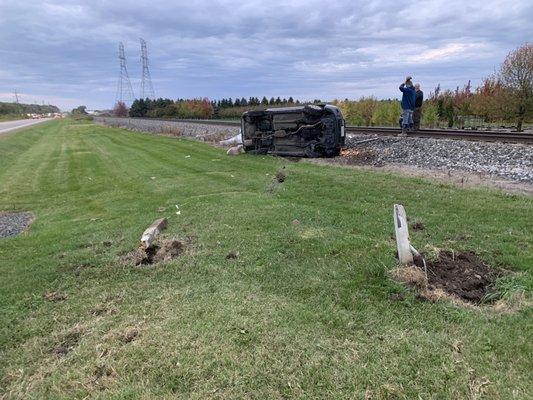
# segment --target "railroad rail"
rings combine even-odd
[[[419,130],[414,132],[408,132],[406,137],[437,138],[441,138],[459,140],[466,140],[490,142],[519,143],[524,144],[533,145],[533,133],[504,132],[502,131],[481,131],[469,130],[447,129],[428,129]],[[370,127],[346,126],[346,132],[349,134],[364,134],[382,136],[396,136],[402,133],[400,128],[386,127]],[[194,123],[219,126],[240,126],[240,121],[211,120],[189,119],[177,119],[149,118],[153,120]]]
[[[466,140],[490,142],[519,143],[533,145],[533,133],[506,132],[488,131],[460,130],[444,129],[421,129],[417,131],[406,133],[407,137],[436,138],[441,138],[459,140]],[[369,134],[381,136],[395,136],[400,134],[401,130],[398,128],[364,127],[347,126],[345,132],[355,134]]]

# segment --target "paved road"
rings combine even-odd
[[[51,120],[51,118],[45,118],[41,119],[29,119],[9,121],[4,122],[0,122],[0,134],[3,134],[13,130],[19,129],[40,123]]]

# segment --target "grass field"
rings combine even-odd
[[[477,251],[486,262],[515,272],[498,283],[504,297],[532,289],[533,241],[533,199],[489,190],[468,190],[380,173],[289,162],[278,158],[251,156],[227,157],[223,151],[201,143],[96,126],[89,122],[53,121],[0,138],[0,210],[29,210],[37,217],[28,232],[18,237],[0,240],[0,399],[98,398],[103,399],[309,398],[402,399],[528,399],[532,392],[532,311],[527,306],[511,313],[495,312],[487,306],[474,310],[456,307],[450,303],[421,301],[387,276],[395,264],[391,207],[395,202],[404,204],[410,217],[424,222],[426,229],[411,234],[415,246]],[[168,237],[179,237],[187,243],[185,253],[172,261],[148,267],[131,267],[120,262],[121,255],[135,248],[143,230],[156,218],[169,216]],[[42,296],[51,290],[67,296],[63,301],[49,301]],[[286,182],[276,183],[272,177],[285,166]],[[405,293],[405,301],[391,300],[394,293]],[[237,259],[225,259],[229,251],[239,252]]]

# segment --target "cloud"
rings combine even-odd
[[[327,3],[322,0],[265,1],[173,1],[153,0],[136,4],[122,0],[89,2],[73,0],[26,1],[2,0],[0,7],[0,92],[9,93],[15,90],[68,108],[78,101],[92,108],[109,108],[114,104],[118,71],[117,44],[124,41],[130,76],[135,90],[139,87],[140,68],[138,39],[141,35],[148,41],[151,71],[157,95],[174,98],[194,97],[291,96],[301,99],[347,97],[353,98],[370,94],[385,98],[397,96],[397,83],[408,73],[429,89],[438,83],[450,87],[463,84],[470,79],[475,83],[498,67],[507,53],[533,36],[533,25],[528,21],[533,12],[533,3],[527,0],[508,1],[474,0],[467,2],[455,0],[434,0],[419,2],[378,0],[370,2],[342,0]]]

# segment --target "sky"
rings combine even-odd
[[[140,95],[141,63],[139,37],[147,41],[151,75],[156,96],[172,98],[275,97],[293,97],[301,100],[358,98],[372,95],[378,98],[399,98],[398,85],[410,74],[427,94],[438,84],[443,88],[462,86],[471,80],[474,86],[496,70],[509,52],[533,38],[533,0],[496,1],[490,0],[366,1],[334,0],[164,1],[157,0],[128,2],[123,0],[61,1],[0,0],[0,101],[14,101],[14,91],[19,92],[19,102],[54,104],[66,111],[83,104],[89,109],[109,109],[115,104],[119,71],[118,42],[124,42],[128,70],[135,95]]]

